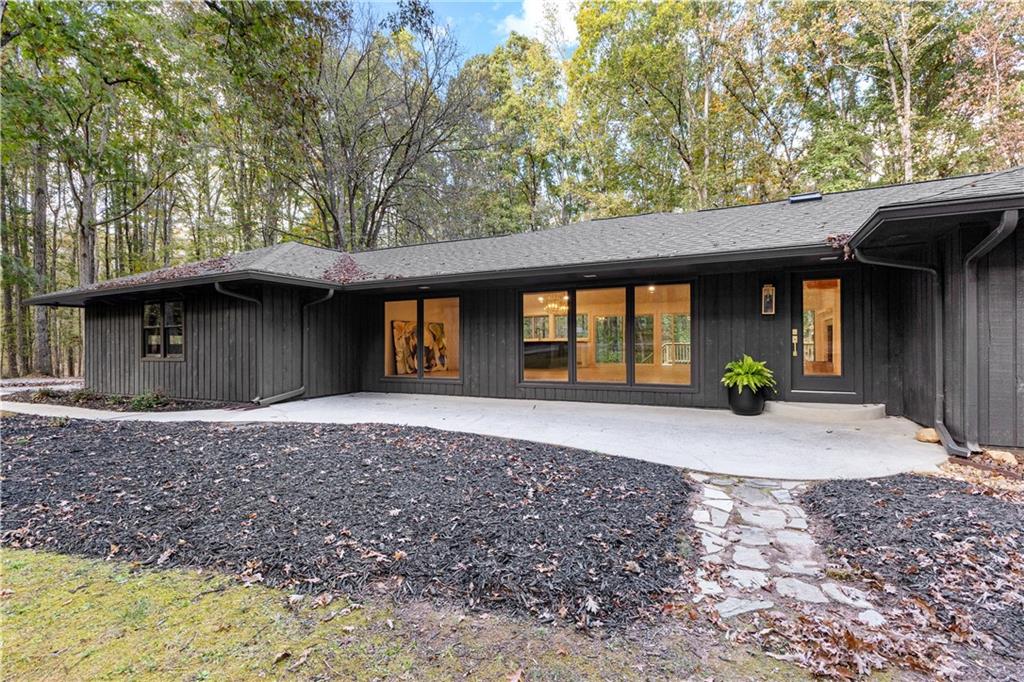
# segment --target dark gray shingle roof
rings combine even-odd
[[[797,203],[782,201],[684,213],[658,213],[587,221],[550,229],[495,237],[431,243],[348,254],[292,242],[102,282],[83,289],[74,289],[38,297],[39,302],[53,302],[61,298],[172,282],[241,274],[331,284],[444,277],[543,268],[552,268],[664,258],[682,258],[751,251],[822,246],[829,235],[857,232],[880,207],[1024,193],[1024,167],[999,172],[825,194],[820,200]]]
[[[588,221],[551,229],[491,238],[432,243],[357,253],[352,256],[370,278],[392,277],[415,278],[444,275],[572,265],[821,245],[830,234],[853,233],[881,206],[919,201],[990,178],[994,173],[982,176],[964,177],[827,194],[819,201],[790,204],[789,200],[687,213],[661,213]],[[1019,183],[1024,169],[1015,169]]]

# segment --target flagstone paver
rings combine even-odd
[[[775,579],[774,584],[774,589],[779,595],[796,599],[800,601],[812,603],[828,603],[829,599],[825,595],[820,588],[813,584],[791,577]]]
[[[772,608],[774,606],[773,602],[765,600],[752,600],[733,597],[729,597],[720,603],[716,607],[719,613],[722,618],[729,618],[746,613]]]
[[[857,618],[859,622],[872,627],[878,627],[883,625],[886,623],[886,619],[882,614],[877,611],[872,609],[868,609],[858,614]]]
[[[825,557],[808,528],[808,517],[796,498],[805,484],[800,482],[690,475],[701,484],[697,505],[692,514],[703,548],[702,561],[706,567],[721,566],[712,570],[698,570],[696,602],[709,601],[722,618],[727,619],[753,612],[801,604],[806,608],[851,609],[846,617],[872,627],[884,624],[887,618],[874,607],[868,593],[854,587],[825,579]]]
[[[763,588],[767,586],[769,582],[769,577],[764,571],[760,571],[743,569],[728,569],[721,574],[733,584],[741,588],[747,589],[754,588]]]
[[[736,547],[733,553],[732,560],[737,565],[749,568],[758,569],[767,569],[771,567],[757,548],[744,546],[741,545]]]
[[[787,518],[784,512],[780,509],[757,509],[749,507],[740,507],[739,512],[741,519],[748,525],[759,527],[771,530],[784,528],[787,522]]]

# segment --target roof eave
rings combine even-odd
[[[637,269],[659,267],[666,268],[757,260],[818,257],[835,255],[835,250],[823,243],[764,249],[757,249],[689,255],[593,262],[503,270],[493,270],[456,274],[350,282],[343,287],[347,291],[365,291],[422,286],[446,285],[490,281],[512,280],[557,275],[597,274],[626,269]]]
[[[81,307],[92,301],[122,295],[154,292],[210,284],[217,282],[250,281],[285,284],[322,289],[341,289],[343,285],[326,281],[248,270],[228,273],[218,273],[186,278],[141,284],[133,286],[103,288],[87,290],[69,290],[34,296],[24,301],[25,305],[42,305],[72,307]]]
[[[883,224],[888,221],[902,219],[938,218],[975,213],[992,212],[1024,207],[1024,192],[1007,195],[1002,194],[951,200],[940,200],[920,202],[911,202],[892,204],[880,207],[874,211],[870,218],[854,234],[847,244],[851,250],[860,246]]]

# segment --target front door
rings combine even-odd
[[[791,328],[792,400],[843,400],[855,397],[853,331],[853,301],[852,278],[842,273],[828,274],[799,274],[794,276],[794,290]]]

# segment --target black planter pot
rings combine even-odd
[[[745,416],[755,416],[761,414],[764,408],[765,398],[762,391],[754,392],[747,388],[739,392],[735,386],[728,389],[729,402],[731,409],[735,414]]]

